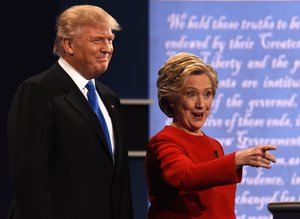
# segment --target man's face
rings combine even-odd
[[[110,61],[112,56],[113,50],[113,45],[114,35],[112,32],[112,30],[104,25],[95,25],[91,26],[87,26],[81,27],[79,35],[70,41],[70,45],[72,46],[72,50],[73,54],[66,60],[87,79],[95,78],[99,76],[107,70]]]

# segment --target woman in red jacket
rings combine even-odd
[[[242,180],[242,167],[246,165],[267,168],[271,168],[271,162],[275,162],[275,157],[268,151],[277,149],[272,145],[262,145],[225,155],[221,145],[218,141],[208,136],[201,130],[209,114],[218,84],[216,71],[196,56],[188,53],[179,53],[169,59],[159,71],[157,81],[159,105],[161,109],[168,117],[173,118],[173,122],[165,127],[149,140],[145,164],[148,184],[149,198],[151,205],[148,212],[148,219],[236,219],[234,211],[236,184]]]

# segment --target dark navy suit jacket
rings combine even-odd
[[[108,111],[112,121],[115,137],[114,164],[110,155],[101,126],[95,114],[92,110],[83,94],[65,71],[56,62],[52,67],[38,75],[31,77],[20,85],[13,99],[8,120],[8,140],[11,171],[14,193],[14,200],[10,214],[10,218],[17,219],[104,219],[108,218],[119,219],[132,219],[132,204],[127,150],[122,143],[121,105],[118,97],[107,87],[96,80],[96,88]]]

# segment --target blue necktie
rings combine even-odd
[[[99,119],[100,122],[106,138],[107,144],[108,142],[109,150],[110,154],[112,155],[112,148],[110,139],[107,125],[104,117],[99,107],[98,100],[95,87],[92,81],[90,80],[89,80],[85,87],[88,89],[87,95],[88,99],[88,101],[94,111]]]

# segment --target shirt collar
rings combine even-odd
[[[66,72],[72,79],[74,82],[78,87],[81,90],[85,89],[85,85],[87,84],[88,80],[81,75],[76,69],[67,62],[64,58],[60,57],[58,61],[59,64]],[[95,85],[95,82],[93,78],[92,80]]]

